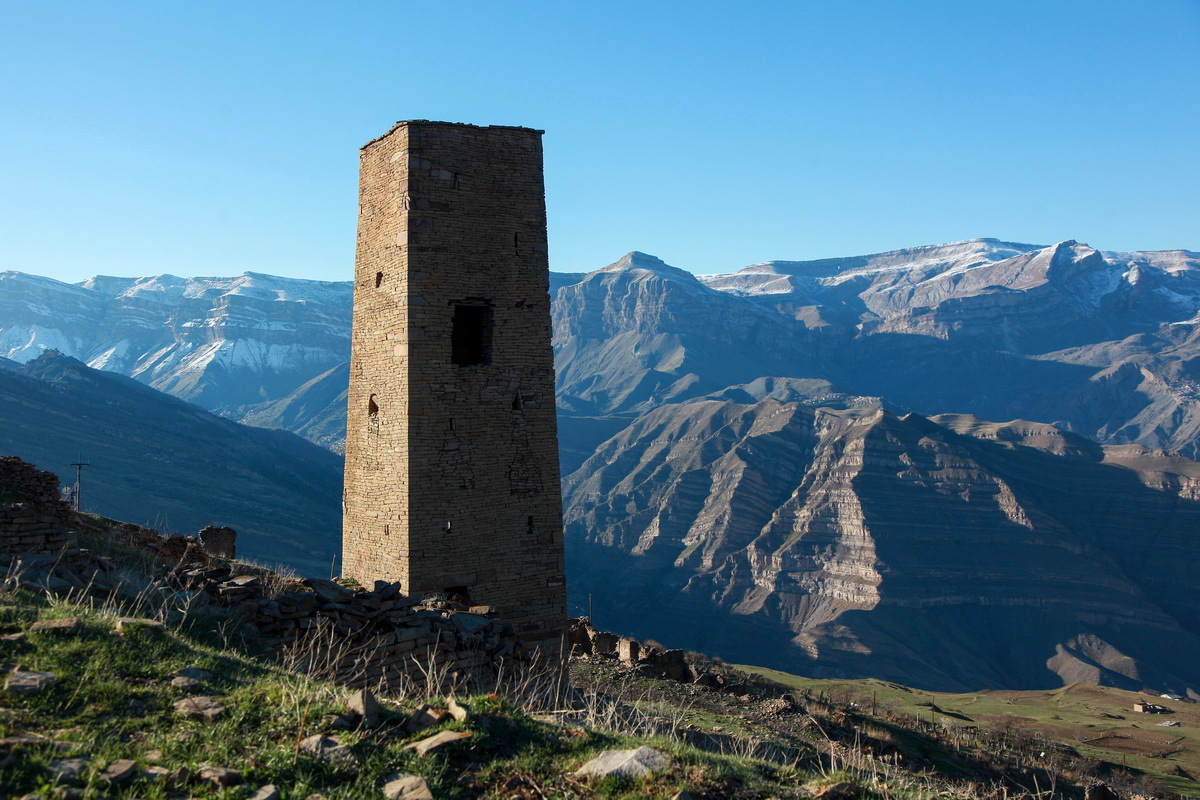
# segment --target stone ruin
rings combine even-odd
[[[740,695],[746,692],[748,688],[743,676],[731,670],[728,674],[716,668],[719,662],[694,654],[690,655],[679,649],[666,649],[631,638],[596,630],[587,618],[579,618],[571,621],[568,637],[571,655],[575,657],[609,659],[617,661],[643,676],[696,685]]]
[[[343,685],[397,693],[434,684],[446,691],[455,689],[480,690],[495,687],[506,671],[511,677],[530,663],[531,657],[511,623],[497,618],[495,608],[484,606],[467,607],[447,600],[427,600],[402,594],[398,583],[377,582],[372,589],[320,579],[292,579],[258,573],[235,572],[235,568],[195,563],[174,568],[166,576],[185,602],[197,599],[228,608],[256,629],[266,652],[291,667]]]
[[[199,531],[198,537],[203,548],[210,556],[232,560],[236,558],[236,542],[237,532],[227,526],[220,526],[208,525]]]
[[[14,456],[0,456],[0,559],[5,561],[27,555],[66,552],[75,546],[75,536],[66,529],[71,513],[71,506],[61,498],[59,477],[50,472],[40,470]]]
[[[169,593],[172,608],[223,608],[255,629],[265,653],[296,669],[345,685],[396,692],[438,683],[439,688],[480,689],[496,685],[506,671],[515,676],[532,658],[511,622],[499,619],[493,606],[467,606],[444,599],[425,600],[400,593],[400,583],[376,582],[372,589],[318,579],[296,579],[230,560],[235,551],[236,531],[224,526],[208,526],[196,536],[167,535],[130,523],[113,523],[99,533],[115,543],[147,552],[164,562],[157,591]],[[58,477],[11,456],[0,458],[0,498],[7,502],[0,503],[0,570],[7,566],[10,580],[33,590],[55,592],[82,590],[119,593],[130,579],[107,558],[79,549],[70,505],[60,499]],[[145,590],[144,581],[134,579],[128,592]]]

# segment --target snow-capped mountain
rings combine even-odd
[[[1200,561],[1200,464],[1162,450],[1200,456],[1200,254],[1188,251],[1108,253],[1071,240],[1048,246],[981,239],[839,259],[770,262],[700,278],[638,251],[587,274],[552,275],[560,433],[572,603],[594,591],[604,625],[727,654],[754,652],[761,662],[866,675],[885,659],[890,678],[931,686],[1006,685],[1081,680],[1195,685],[1187,673],[1200,651],[1195,573]],[[284,427],[336,450],[344,427],[352,284],[295,281],[250,273],[237,278],[96,278],[76,286],[18,273],[0,273],[0,355],[25,362],[50,347],[255,425]],[[950,631],[935,643],[923,628]]]
[[[141,278],[97,277],[76,285],[15,272],[0,273],[0,355],[22,363],[51,348],[96,368],[121,373],[214,411],[239,419],[257,405],[283,398],[319,374],[348,360],[352,283],[288,279],[249,272],[233,278],[180,278],[169,275]]]

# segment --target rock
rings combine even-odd
[[[368,689],[362,689],[352,694],[345,709],[360,721],[362,727],[370,729],[378,726],[380,720],[379,715],[379,705],[373,693]]]
[[[20,736],[0,738],[0,751],[15,751],[27,746],[37,746],[41,748],[47,748],[60,752],[72,750],[75,746],[72,742],[54,741],[36,735]]]
[[[319,598],[326,602],[339,603],[345,603],[354,597],[354,593],[337,583],[322,579],[308,578],[303,580],[304,584],[313,590]]]
[[[404,726],[410,732],[415,733],[441,723],[447,715],[448,711],[426,704],[421,704],[410,716]]]
[[[341,715],[329,715],[324,718],[324,727],[328,729],[344,731],[350,730],[354,728],[354,716],[347,712],[345,716]]]
[[[672,796],[671,800],[696,800],[695,796],[689,792],[685,790],[681,790]]]
[[[585,764],[573,774],[577,777],[590,777],[601,779],[611,776],[627,778],[641,778],[670,768],[671,760],[666,754],[652,748],[644,746],[636,749],[626,750],[611,750],[605,751]]]
[[[341,744],[337,738],[318,734],[306,738],[300,742],[300,749],[305,752],[317,758],[331,763],[344,764],[353,764],[355,760],[352,752],[348,746]]]
[[[28,630],[31,632],[57,632],[68,633],[73,632],[78,628],[79,622],[78,618],[71,617],[69,618],[40,620],[33,623]]]
[[[156,620],[141,618],[126,618],[122,617],[117,619],[116,624],[116,632],[122,636],[139,631],[152,634],[159,634],[165,632],[166,628],[164,624]]]
[[[469,732],[443,731],[417,742],[406,745],[403,749],[413,749],[420,757],[461,742],[473,735]]]
[[[1120,800],[1119,797],[1110,787],[1103,783],[1097,783],[1088,786],[1085,791],[1085,800]]]
[[[183,676],[178,676],[171,679],[170,685],[174,688],[189,692],[196,692],[204,689],[204,683],[196,679]]]
[[[276,786],[271,783],[260,788],[246,800],[279,800],[280,796],[280,792]]]
[[[105,783],[112,784],[118,784],[123,783],[131,779],[134,775],[137,769],[137,765],[135,761],[126,759],[119,759],[109,763],[100,776],[100,780]]]
[[[155,765],[147,767],[142,771],[141,775],[144,780],[152,781],[165,780],[169,778],[172,773],[169,769]]]
[[[39,690],[53,682],[56,678],[55,673],[26,670],[17,667],[6,680],[3,688],[17,694],[28,694]]]
[[[202,546],[210,556],[233,560],[236,556],[236,531],[229,527],[208,525],[197,533]]]
[[[0,637],[0,642],[8,642],[13,643],[22,641],[25,637],[25,632],[17,632],[15,633],[7,634]]]
[[[171,774],[168,780],[171,785],[178,787],[184,786],[192,782],[193,774],[191,770],[185,766],[180,766]]]
[[[454,697],[450,697],[447,702],[447,710],[454,719],[461,722],[467,721],[470,717],[469,711],[458,703]]]
[[[183,677],[190,678],[201,681],[209,680],[213,677],[212,673],[208,671],[199,668],[187,667],[175,671],[170,673],[170,677]]]
[[[859,796],[859,788],[854,784],[847,782],[839,782],[834,784],[811,787],[809,790],[811,797],[826,800],[856,800]]]
[[[219,788],[223,788],[240,784],[243,779],[242,774],[238,771],[221,767],[211,766],[201,766],[196,774],[199,779],[209,781]]]
[[[200,717],[210,720],[222,713],[224,709],[213,696],[196,696],[183,699],[174,704],[175,711],[186,715]]]
[[[48,768],[55,781],[72,784],[80,782],[83,774],[91,760],[87,758],[78,757],[53,761],[49,764]]]
[[[423,778],[416,775],[401,773],[394,773],[389,777],[382,790],[386,800],[434,800],[434,796]]]

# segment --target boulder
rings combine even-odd
[[[236,531],[226,526],[217,526],[209,525],[199,531],[198,537],[205,551],[211,556],[233,560],[236,556]]]
[[[4,688],[8,691],[18,694],[29,694],[39,690],[53,682],[57,678],[54,673],[22,669],[18,666],[5,681]]]
[[[585,764],[573,774],[577,777],[590,777],[598,779],[614,776],[632,779],[645,777],[670,768],[672,762],[669,756],[653,748],[643,746],[632,750],[611,750],[605,751]]]
[[[405,773],[395,773],[388,778],[382,789],[385,800],[434,800],[434,796],[423,778],[419,776]]]
[[[406,745],[403,749],[413,749],[418,756],[424,756],[430,753],[455,745],[472,736],[471,732],[443,731],[417,742]]]

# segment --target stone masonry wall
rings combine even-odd
[[[544,195],[540,130],[412,121],[401,123],[362,149],[344,502],[343,573],[367,584],[396,581],[407,595],[441,594],[495,607],[531,643],[558,646],[565,627],[565,591]]]
[[[15,456],[0,456],[0,497],[9,502],[0,502],[0,560],[36,553],[57,553],[74,546],[74,537],[64,527],[69,519],[71,508],[60,496],[58,478],[53,473],[41,470]]]

